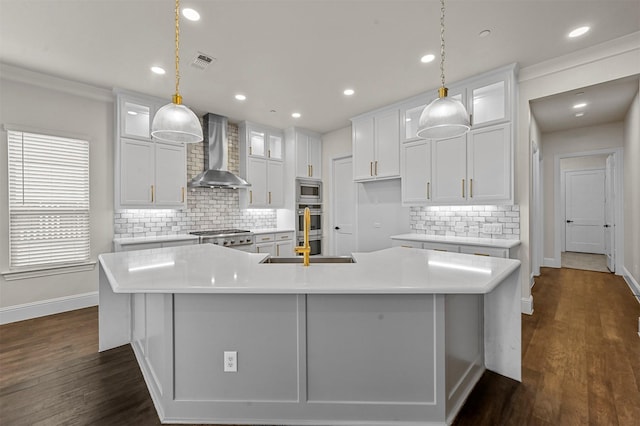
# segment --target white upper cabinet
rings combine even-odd
[[[250,122],[242,122],[239,126],[239,136],[240,175],[252,185],[249,189],[240,189],[240,204],[242,208],[279,208],[284,206],[284,166],[283,162],[285,154],[283,140],[283,134],[281,130]]]
[[[360,116],[352,119],[352,130],[354,177],[354,181],[368,181],[380,179],[396,178],[400,176],[400,108],[391,108]]]
[[[293,128],[288,130],[289,137],[293,138],[293,143],[290,145],[294,147],[295,155],[295,174],[296,178],[304,178],[321,179],[322,165],[322,145],[320,135],[304,129],[297,128]]]
[[[168,101],[115,89],[116,98],[115,167],[114,174],[115,182],[115,209],[130,208],[167,208],[180,209],[186,207],[186,186],[187,182],[186,161],[186,150],[185,145],[153,141],[150,134],[151,125],[154,113]]]
[[[469,181],[469,200],[494,203],[509,201],[511,191],[511,144],[510,132],[511,126],[507,123],[484,128],[471,131],[468,136],[467,149],[467,174]]]
[[[458,137],[447,139],[433,140],[432,145],[433,153],[432,172],[434,184],[433,187],[433,202],[440,204],[458,204],[466,201],[466,147],[466,134]]]
[[[418,140],[403,144],[401,148],[402,190],[402,200],[404,205],[425,204],[431,202],[432,195],[431,178],[431,140]]]
[[[468,133],[456,138],[430,141],[431,167],[429,197],[423,196],[425,176],[420,174],[419,163],[414,157],[426,155],[418,152],[428,148],[412,144],[420,140],[416,135],[418,120],[423,108],[427,105],[426,96],[417,96],[400,104],[401,117],[402,163],[402,200],[405,205],[423,205],[480,204],[513,203],[513,127],[511,123],[514,105],[515,64],[450,85],[449,96],[462,102],[471,116],[471,128]]]

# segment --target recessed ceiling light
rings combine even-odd
[[[585,115],[585,113],[583,112],[578,112],[580,113],[576,113],[575,116],[577,117],[581,117]]]
[[[568,35],[569,38],[573,38],[581,36],[587,33],[590,29],[590,27],[588,26],[585,26],[574,29]]]
[[[163,75],[167,72],[162,68],[157,66],[152,66],[151,69],[152,72],[159,75]]]
[[[196,21],[200,20],[200,15],[196,10],[189,8],[186,8],[182,9],[182,15],[187,19],[192,21]]]
[[[432,62],[435,58],[435,55],[431,54],[428,54],[421,57],[421,62],[424,63],[428,63]]]
[[[405,121],[408,122],[412,121],[412,119],[410,118],[406,118]]]
[[[491,30],[486,29],[482,31],[478,34],[480,36],[478,37],[484,38],[490,35],[491,34]]]
[[[356,92],[352,89],[346,89],[343,91],[344,95],[349,96],[351,96]]]
[[[586,103],[578,103],[573,106],[574,109],[577,109],[585,107],[588,104]]]
[[[131,111],[127,111],[128,114],[134,116],[139,114],[135,111],[129,110]]]
[[[236,94],[235,97],[235,99],[242,101],[246,100],[246,96],[242,94]]]
[[[290,115],[294,118],[300,118],[301,116],[301,114],[297,112],[295,112]]]

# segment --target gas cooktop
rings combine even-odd
[[[200,236],[216,236],[220,237],[227,236],[231,236],[239,234],[246,234],[252,232],[248,230],[234,229],[223,229],[221,230],[216,230],[198,231],[190,232],[190,234]]]

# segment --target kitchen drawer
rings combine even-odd
[[[460,246],[460,252],[466,254],[471,254],[483,256],[500,257],[505,258],[509,258],[509,251],[508,249],[488,247],[472,246]]]
[[[158,242],[154,243],[144,243],[130,244],[126,244],[121,246],[121,251],[131,251],[149,249],[161,248],[162,244]]]
[[[259,234],[255,236],[255,243],[258,244],[263,243],[274,242],[275,240],[275,234]]]
[[[180,240],[174,241],[162,242],[162,247],[174,247],[188,245],[193,245],[198,244],[198,239],[194,239],[190,240]]]
[[[429,242],[424,242],[422,245],[423,248],[437,251],[452,252],[456,252],[456,253],[460,252],[460,246],[452,244],[441,243]]]
[[[284,233],[281,233],[275,234],[275,239],[278,241],[292,240],[293,238],[293,232],[288,232]]]
[[[401,240],[392,240],[392,247],[397,247],[416,248],[420,248],[421,250],[423,243],[415,241]]]

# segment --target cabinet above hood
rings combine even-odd
[[[234,189],[251,187],[251,185],[243,179],[228,171],[228,146],[227,127],[228,121],[227,117],[209,113],[203,117],[204,148],[205,158],[204,171],[192,179],[189,183],[189,187],[199,187],[222,188]]]

